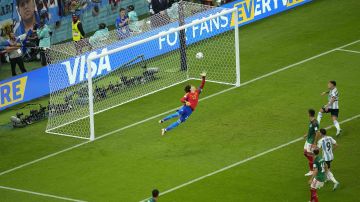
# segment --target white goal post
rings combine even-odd
[[[208,7],[201,6],[201,12],[197,12],[193,15],[185,14],[185,24],[181,25],[176,20],[162,26],[158,30],[154,29],[147,33],[141,33],[147,37],[130,36],[126,44],[95,54],[91,54],[86,58],[84,75],[86,79],[73,85],[63,88],[59,87],[58,69],[54,68],[49,70],[50,86],[50,103],[53,109],[49,109],[49,119],[46,132],[54,134],[92,140],[96,140],[95,115],[146,96],[191,80],[199,80],[198,74],[205,70],[208,74],[207,81],[225,85],[240,86],[240,60],[238,18],[238,8],[231,9]],[[100,67],[96,69],[101,64],[109,63],[109,57],[116,61],[115,68],[110,66],[111,70],[103,74],[98,74]],[[181,47],[181,33],[190,32],[183,39],[186,44]],[[194,55],[198,52],[204,52],[204,59],[198,59]],[[215,31],[210,27],[204,28],[204,23],[220,29]],[[64,105],[67,110],[61,109],[60,113],[58,105]],[[200,37],[194,33],[200,30],[205,32],[199,32]],[[218,22],[223,20],[224,27]],[[210,30],[215,33],[206,35]],[[187,5],[194,9],[194,4]],[[145,49],[139,48],[150,44]],[[64,98],[67,104],[62,104]],[[158,45],[155,49],[154,44]],[[186,66],[182,67],[184,62]],[[191,4],[187,2],[183,4]]]

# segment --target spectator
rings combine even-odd
[[[151,0],[152,10],[153,8],[154,14],[161,13],[162,15],[166,13],[164,11],[169,8],[169,1],[167,0]]]
[[[39,22],[39,27],[37,30],[37,34],[39,39],[40,57],[42,66],[46,66],[47,64],[46,56],[45,54],[47,49],[50,48],[51,41],[50,34],[50,30],[47,25],[46,25],[44,20],[43,20]]]
[[[14,33],[10,33],[9,35],[9,39],[6,47],[5,50],[9,55],[10,62],[11,66],[12,76],[16,76],[16,69],[15,71],[16,65],[18,65],[22,73],[26,72],[26,69],[25,69],[23,60],[22,55],[20,40],[17,38],[16,37]]]
[[[137,14],[133,5],[129,5],[127,8],[129,20],[130,21],[129,26],[130,30],[134,32],[141,32],[139,24],[139,20]]]
[[[77,54],[81,54],[82,52],[82,48],[85,44],[83,41],[84,36],[85,38],[85,33],[83,29],[82,24],[80,20],[78,15],[74,13],[72,16],[72,38],[74,42],[75,47]]]
[[[36,3],[35,5],[34,0],[17,0],[16,3],[19,15],[20,15],[20,20],[19,24],[15,25],[15,31],[16,35],[20,35],[26,33],[33,28],[33,25],[38,21],[38,17],[35,11],[36,9],[35,10]]]
[[[157,27],[162,26],[169,23],[170,21],[170,19],[168,15],[167,14],[166,9],[170,8],[169,7],[169,1],[167,0],[151,0],[152,10],[154,11],[154,15],[150,17],[151,25],[153,27]]]
[[[122,39],[126,38],[130,36],[130,31],[128,26],[130,21],[128,16],[126,14],[126,10],[124,8],[120,8],[119,12],[119,16],[116,19],[115,26],[117,29],[119,34],[119,38]]]
[[[94,35],[89,38],[89,42],[92,48],[97,48],[104,44],[103,42],[107,40],[109,36],[109,33],[108,28],[107,28],[105,23],[101,23],[99,24],[99,28],[94,34]]]

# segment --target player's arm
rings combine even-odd
[[[331,91],[325,91],[321,93],[322,96],[327,94]]]
[[[313,180],[314,179],[318,172],[318,167],[317,169],[316,164],[314,164],[314,167],[313,174],[308,183],[311,184]]]
[[[335,141],[332,137],[331,140],[332,145],[333,143],[333,150],[335,150],[338,146],[337,141],[336,143],[336,139]]]
[[[198,92],[201,93],[203,88],[204,88],[206,77],[206,72],[202,72],[200,75],[202,79],[201,84],[198,89]]]
[[[185,104],[190,103],[186,100],[188,100],[188,93],[186,93],[180,100],[180,102]]]

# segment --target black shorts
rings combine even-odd
[[[327,165],[328,169],[330,169],[331,163],[333,161],[325,161],[325,162]]]
[[[324,113],[329,113],[333,116],[334,116],[338,117],[339,111],[339,109],[331,109],[329,108],[326,112],[325,107],[321,108],[323,109]]]

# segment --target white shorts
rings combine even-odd
[[[314,178],[310,186],[312,189],[319,189],[324,186],[324,182],[321,182],[317,180]]]
[[[306,141],[305,140],[304,150],[308,152],[313,152],[312,145],[313,144],[311,144]]]

